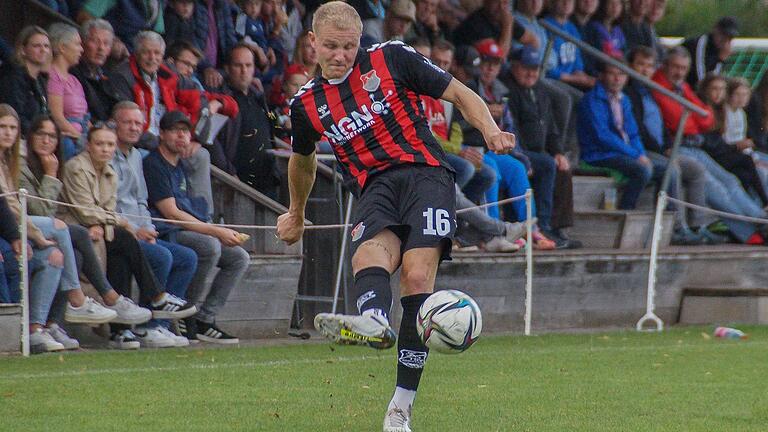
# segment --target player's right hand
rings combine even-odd
[[[290,245],[294,244],[301,239],[304,229],[304,218],[289,212],[279,216],[277,222],[277,235],[279,239]]]
[[[498,154],[504,154],[508,153],[512,151],[516,145],[516,136],[512,133],[502,131],[498,131],[486,139],[487,143],[488,149]]]

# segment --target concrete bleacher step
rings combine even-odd
[[[768,324],[768,288],[714,287],[696,287],[683,289],[680,311],[680,323],[687,324],[725,324],[729,323],[752,324]]]
[[[11,352],[20,352],[21,322],[22,312],[20,304],[10,304],[0,303],[0,353]]]
[[[653,211],[624,211],[593,210],[589,211],[575,211],[574,226],[569,229],[569,236],[582,242],[585,248],[643,249],[650,246],[655,215]],[[672,213],[665,212],[663,220],[663,233],[660,246],[669,246],[674,222]]]
[[[607,189],[617,189],[614,181],[611,177],[591,176],[573,176],[574,211],[587,211],[600,210],[603,206],[604,194]],[[642,193],[637,205],[637,210],[652,210],[656,199],[654,193],[654,187],[648,187]],[[617,190],[617,200],[620,195],[621,191]]]

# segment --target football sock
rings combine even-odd
[[[396,387],[394,394],[389,404],[388,409],[392,409],[396,407],[406,411],[409,406],[412,406],[415,399],[416,394],[416,390],[408,390],[401,387]]]
[[[421,340],[417,332],[417,317],[419,309],[430,294],[426,293],[402,297],[401,302],[403,309],[402,319],[399,332],[398,343],[397,387],[406,390],[416,391],[418,387],[421,376],[428,354],[428,349]]]
[[[357,306],[358,310],[361,315],[375,314],[383,317],[388,320],[389,315],[392,304],[392,296],[390,284],[390,275],[388,271],[381,267],[370,267],[359,271],[355,276],[354,289],[358,293],[357,302]]]

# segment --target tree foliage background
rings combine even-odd
[[[720,17],[728,15],[736,17],[740,24],[740,37],[768,37],[768,0],[668,0],[666,16],[657,24],[657,33],[662,36],[679,36],[688,37],[708,32]]]

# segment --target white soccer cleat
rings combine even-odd
[[[314,320],[315,328],[323,335],[339,344],[358,345],[366,345],[376,349],[386,349],[392,347],[396,341],[396,335],[386,319],[377,315],[347,315],[324,313],[319,313]]]
[[[392,407],[394,408],[389,409],[385,417],[383,425],[383,432],[412,432],[410,425],[410,414],[411,410],[410,407],[405,411],[396,406]]]

